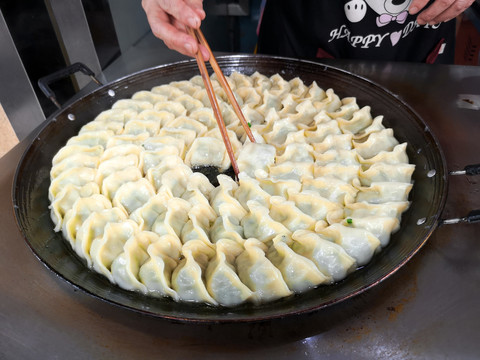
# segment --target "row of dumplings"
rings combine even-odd
[[[194,166],[211,165],[227,170],[230,164],[210,109],[205,107],[204,90],[198,77],[136,93],[132,99],[121,100],[87,124],[53,158],[49,193],[51,212],[56,231],[61,231],[78,255],[86,260],[89,266],[123,288],[157,296],[168,296],[177,300],[234,306],[246,301],[266,302],[340,280],[357,267],[368,263],[373,255],[389,242],[390,234],[398,229],[401,215],[409,206],[408,198],[414,166],[409,164],[405,144],[399,144],[392,131],[383,126],[381,117],[372,118],[369,107],[359,108],[354,98],[339,99],[332,89],[323,92],[315,83],[308,88],[298,78],[287,82],[277,75],[269,78],[257,73],[249,77],[234,73],[228,79],[241,103],[257,142],[246,141],[226,105],[222,105],[241,172],[238,183],[223,175],[218,176],[219,186],[215,188],[204,175],[191,171]],[[217,86],[221,100],[227,98]]]

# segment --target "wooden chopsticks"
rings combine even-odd
[[[201,30],[199,29],[194,31],[196,35],[198,40],[208,51],[210,56],[209,61],[214,71],[218,78],[221,85],[225,91],[230,102],[245,131],[251,142],[256,142],[250,128],[232,91],[227,81],[214,56],[212,51],[207,42]]]
[[[203,56],[199,49],[195,55],[200,72],[207,91],[208,96],[224,142],[236,177],[238,178],[239,170],[235,158],[232,146],[228,136],[227,130],[213,89]],[[208,50],[210,58],[209,61],[218,78],[221,85],[225,91],[229,100],[245,131],[251,142],[255,142],[255,140],[248,124],[244,117],[239,105],[228,83],[215,58],[203,34],[200,29],[196,29],[188,28],[189,33],[195,38]]]

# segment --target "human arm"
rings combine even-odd
[[[429,0],[413,0],[409,9],[410,14],[419,14],[417,18],[417,23],[421,25],[428,24],[436,24],[441,22],[445,22],[454,18],[464,12],[468,8],[470,7],[474,0],[436,0],[429,6],[425,8]]]
[[[164,41],[167,47],[188,56],[194,56],[199,47],[198,41],[186,32],[186,26],[199,29],[202,20],[205,18],[202,0],[142,0],[142,6],[147,16],[147,19],[154,35]],[[207,61],[209,57],[208,51],[203,46],[199,46],[203,56]]]

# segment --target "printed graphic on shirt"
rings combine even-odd
[[[408,15],[408,8],[413,0],[350,0],[344,4],[345,15],[349,23],[354,24],[369,21],[374,17],[366,17],[368,11],[372,11],[376,13],[375,18],[375,24],[362,24],[362,28],[369,28],[376,32],[364,35],[352,34],[349,24],[344,24],[337,28],[331,30],[329,42],[346,38],[351,46],[363,48],[378,47],[384,45],[385,41],[390,42],[391,46],[396,46],[402,39],[406,37],[413,31],[420,26],[414,20],[406,22]],[[390,24],[397,24],[404,25],[402,29],[394,31],[391,30]],[[425,28],[436,29],[439,25],[430,26],[424,25]]]

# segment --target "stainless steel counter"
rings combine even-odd
[[[18,162],[28,143],[27,138],[0,160],[0,240],[0,359],[78,359],[205,358],[254,359],[258,358],[391,359],[478,359],[480,355],[480,224],[441,225],[416,256],[394,275],[372,289],[354,298],[316,313],[297,318],[290,318],[254,324],[184,325],[153,318],[110,305],[77,290],[53,274],[37,260],[26,244],[15,224],[11,198],[12,179]],[[338,66],[377,82],[407,101],[424,119],[439,139],[445,153],[449,169],[461,169],[466,165],[480,162],[480,111],[475,109],[475,96],[480,96],[480,67],[439,66],[416,64],[329,61],[330,65]],[[451,177],[449,185],[449,194],[443,218],[463,216],[470,210],[480,207],[479,178]],[[130,67],[125,59],[104,74],[108,80],[139,69],[140,63]],[[466,99],[473,100],[474,105],[467,103]],[[156,65],[144,63],[145,67]]]

